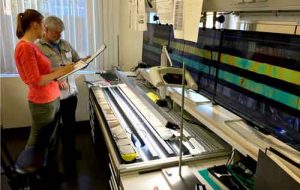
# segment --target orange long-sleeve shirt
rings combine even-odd
[[[15,49],[15,55],[14,53],[15,61],[16,65],[20,76],[24,83],[28,85],[29,90],[28,95],[28,100],[32,102],[40,104],[44,103],[48,103],[54,100],[60,96],[60,92],[58,84],[56,81],[52,81],[46,85],[40,86],[37,84],[40,82],[42,75],[51,73],[51,63],[47,57],[42,54],[42,53],[34,43],[24,41],[20,41],[17,45]]]

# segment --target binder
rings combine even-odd
[[[88,64],[92,61],[106,49],[106,45],[103,44],[95,53],[91,55],[91,57],[84,61],[82,60],[80,60],[74,64],[74,69],[72,71],[57,78],[56,80],[58,80],[58,81],[63,79],[69,75],[74,73],[78,71],[79,70],[83,69],[84,67],[88,66]]]

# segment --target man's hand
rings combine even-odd
[[[69,88],[69,85],[66,80],[62,80],[64,81],[59,81],[59,87],[61,90],[65,90]]]

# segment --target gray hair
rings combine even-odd
[[[58,28],[59,28],[63,31],[65,28],[63,21],[59,18],[55,16],[49,16],[45,18],[44,21],[44,25],[48,28],[52,30]]]

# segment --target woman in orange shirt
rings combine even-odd
[[[43,31],[43,27],[42,23],[43,15],[36,10],[28,9],[23,13],[19,13],[17,17],[17,28],[16,35],[20,40],[15,49],[15,62],[20,76],[23,81],[29,88],[28,96],[29,106],[31,114],[32,126],[31,125],[30,135],[27,143],[26,148],[32,148],[36,150],[43,151],[48,150],[51,139],[55,136],[55,131],[59,123],[58,118],[59,102],[60,92],[58,84],[55,79],[73,70],[72,64],[56,70],[55,71],[51,70],[51,63],[48,59],[39,49],[34,43],[34,41],[42,37]]]

